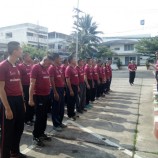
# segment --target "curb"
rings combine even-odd
[[[154,102],[153,100],[154,108],[154,134],[157,140],[158,138],[158,93],[156,87],[158,86],[155,84],[153,84],[153,94]]]

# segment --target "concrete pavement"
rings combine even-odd
[[[35,157],[42,158],[53,158],[57,157],[64,158],[69,158],[73,157],[78,158],[86,158],[90,157],[95,158],[127,158],[131,157],[154,158],[158,157],[157,152],[158,143],[153,134],[153,116],[152,93],[154,80],[152,72],[142,68],[141,67],[140,71],[138,67],[137,77],[134,86],[130,86],[128,82],[128,70],[113,71],[112,92],[104,98],[100,99],[98,102],[93,105],[93,108],[79,116],[81,117],[74,122],[69,121],[66,117],[64,118],[69,127],[62,132],[54,132],[52,129],[52,124],[49,117],[47,132],[52,136],[52,142],[48,143],[46,147],[42,148],[37,147],[32,145],[32,136],[31,132],[32,128],[25,127],[25,129],[21,144],[21,150],[25,153],[30,157],[35,158]]]

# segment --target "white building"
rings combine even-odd
[[[17,41],[21,43],[22,44],[26,44],[37,47],[42,48],[43,48],[47,47],[48,39],[48,28],[41,26],[33,24],[28,23],[24,23],[22,24],[14,25],[0,28],[0,42],[7,43],[11,41]]]
[[[70,36],[62,33],[56,32],[49,32],[48,35],[48,47],[49,51],[55,52],[57,53],[61,52],[60,53],[64,52],[62,53],[66,53],[68,52],[69,42]]]
[[[144,56],[136,52],[135,46],[139,39],[146,37],[152,37],[149,35],[138,35],[140,36],[133,35],[135,36],[130,36],[114,37],[104,37],[103,40],[104,41],[103,44],[104,44],[110,48],[115,54],[113,58],[111,59],[114,61],[120,58],[122,65],[128,65],[129,61],[133,60],[139,65],[145,65],[146,59],[149,57],[144,57]]]

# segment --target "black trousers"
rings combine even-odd
[[[49,104],[49,95],[43,96],[39,95],[35,95],[34,98],[36,106],[35,107],[35,122],[34,126],[33,135],[34,137],[38,138],[43,135],[46,129],[47,123],[47,115]]]
[[[11,120],[6,119],[5,113],[5,109],[3,106],[2,109],[1,113],[2,119],[2,127],[1,144],[1,158],[10,158],[10,152],[15,153],[19,153],[20,151],[20,142],[24,127],[24,117],[25,113],[23,100],[22,96],[8,96],[7,98],[11,109],[13,113],[13,119]]]
[[[89,103],[90,100],[91,102],[92,89],[92,80],[88,80],[89,86],[90,84],[90,88],[89,90],[86,86],[86,105],[90,104]]]
[[[98,88],[99,84],[98,86],[98,81],[96,80],[94,80],[94,87],[92,88],[91,101],[95,101],[95,99],[97,92]]]
[[[81,111],[85,108],[86,100],[86,86],[84,82],[79,84],[80,90],[79,94],[78,95],[77,102],[77,106],[76,107],[77,111]]]
[[[25,102],[26,108],[25,118],[25,122],[32,121],[33,120],[34,112],[34,107],[33,107],[28,104],[29,98],[29,85],[23,85],[23,89]]]
[[[134,83],[135,75],[135,71],[133,71],[131,72],[130,70],[129,75],[129,83]]]
[[[53,125],[56,127],[60,126],[62,123],[64,115],[64,103],[65,105],[64,98],[65,100],[64,95],[64,87],[62,88],[56,87],[57,92],[59,96],[59,100],[57,102],[54,98],[54,94],[52,90],[52,95],[53,99],[52,97],[52,103],[51,101],[52,105],[52,117]]]
[[[75,105],[77,104],[78,90],[78,86],[74,85],[70,85],[72,86],[73,93],[74,91],[74,96],[71,96],[70,93],[69,88],[67,88],[67,114],[69,118],[70,118],[76,115],[75,112]]]

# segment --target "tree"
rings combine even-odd
[[[99,45],[101,46],[98,46],[98,52],[96,54],[97,59],[98,58],[102,58],[100,57],[104,58],[108,58],[113,56],[114,54],[114,52],[108,47],[103,45]]]
[[[141,53],[147,55],[152,55],[156,53],[154,52],[158,50],[158,37],[154,37],[152,38],[146,38],[139,40],[135,47],[138,53]]]
[[[76,32],[78,32],[78,54],[83,57],[88,56],[92,57],[94,53],[98,52],[97,51],[97,49],[102,40],[98,35],[103,33],[101,31],[97,31],[98,27],[99,26],[95,23],[97,22],[93,22],[93,17],[91,17],[88,13],[80,18],[77,16],[75,16],[74,27],[76,31],[72,35],[73,37],[77,37]],[[74,47],[71,47],[72,46],[75,46],[76,40],[75,42],[75,38],[72,39],[74,39],[71,46],[70,45],[70,49],[73,48],[73,52],[74,50],[75,52]]]
[[[37,47],[33,47],[28,45],[23,44],[25,45],[22,46],[24,52],[25,51],[29,51],[32,58],[32,59],[36,58],[41,59],[46,55],[47,55],[46,50],[35,48]]]

